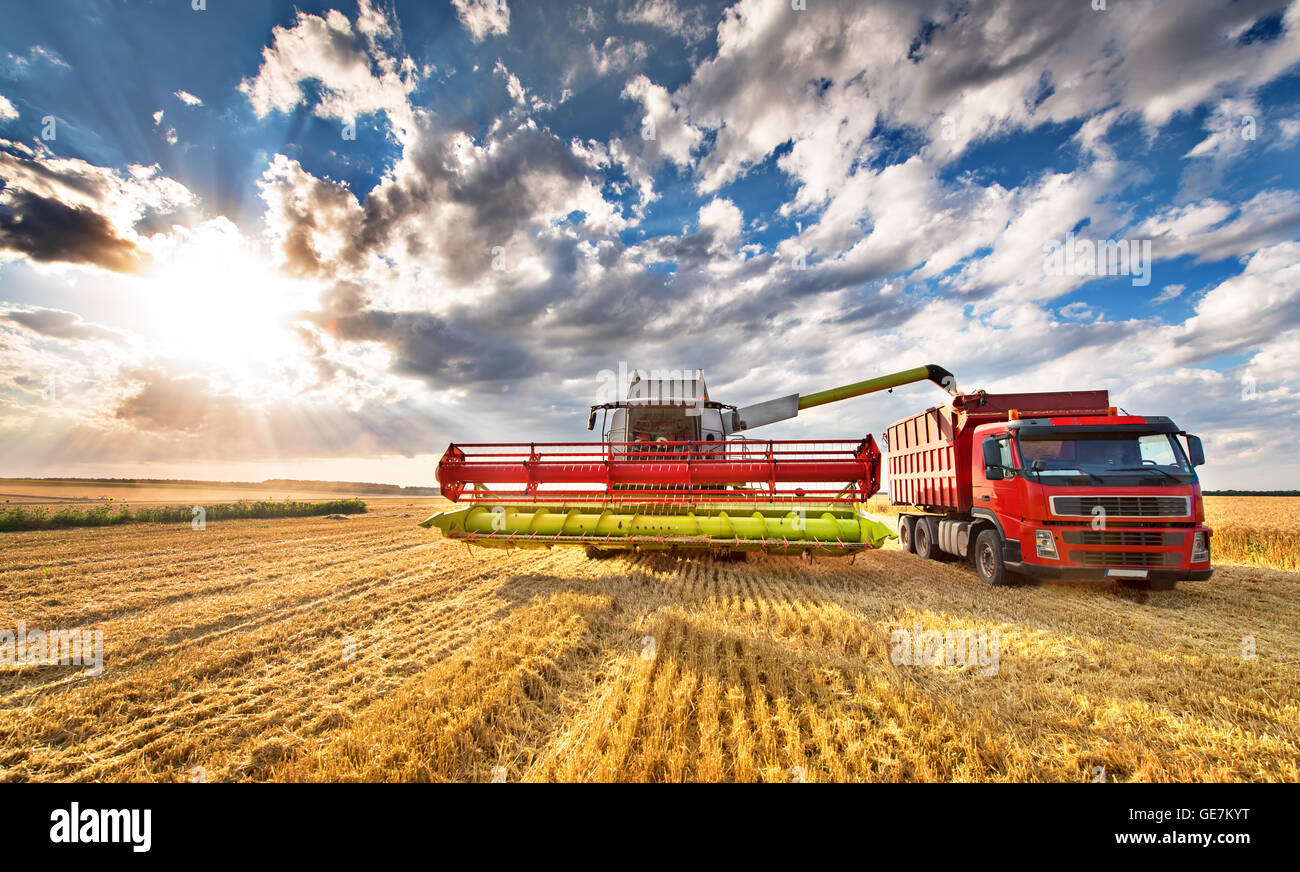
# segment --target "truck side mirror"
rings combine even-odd
[[[587,422],[587,428],[589,431],[594,429],[597,409],[593,406],[590,410]]]
[[[1003,480],[1005,476],[1003,468],[999,466],[985,466],[985,477],[991,481]]]
[[[1186,436],[1189,453],[1189,459],[1193,467],[1200,466],[1205,463],[1205,457],[1203,445],[1199,437],[1190,434]]]

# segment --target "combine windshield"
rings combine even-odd
[[[1042,434],[1022,434],[1018,440],[1022,466],[1045,480],[1064,479],[1055,484],[1074,484],[1069,480],[1077,478],[1085,480],[1143,477],[1158,479],[1164,484],[1184,484],[1193,476],[1193,471],[1176,437],[1166,433],[1142,434],[1108,432],[1064,437]]]

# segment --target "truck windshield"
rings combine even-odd
[[[1077,477],[1086,481],[1099,478],[1130,478],[1146,476],[1158,479],[1165,484],[1184,484],[1192,474],[1192,469],[1174,436],[1166,433],[1146,434],[1104,432],[1093,435],[1072,435],[1068,438],[1054,438],[1049,435],[1021,435],[1018,441],[1021,463],[1025,469],[1036,471],[1041,479],[1064,479],[1060,484],[1072,483],[1068,479]]]

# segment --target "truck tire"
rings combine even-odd
[[[898,534],[900,549],[906,553],[914,553],[914,540],[915,518],[910,515],[900,515],[898,523]]]
[[[914,520],[913,531],[913,545],[915,553],[923,559],[939,559],[940,552],[936,540],[937,539],[935,526],[927,517],[919,517]]]
[[[1010,584],[1010,576],[1005,567],[1002,551],[1002,537],[995,529],[985,529],[978,534],[972,556],[977,573],[983,581],[991,586],[1004,586]]]

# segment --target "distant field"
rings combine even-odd
[[[1205,497],[1206,522],[1215,531],[1212,543],[1212,554],[1216,562],[1225,561],[1246,565],[1300,572],[1300,497]]]
[[[648,781],[997,780],[1108,781],[1221,780],[1300,781],[1300,573],[1241,565],[1216,552],[1216,577],[1163,593],[1128,592],[1110,584],[989,589],[963,564],[926,562],[891,547],[849,561],[761,556],[740,564],[639,553],[593,562],[579,550],[473,551],[415,526],[434,506],[425,501],[371,503],[372,513],[339,520],[312,518],[222,521],[199,533],[185,523],[0,534],[0,630],[94,628],[104,631],[103,674],[93,678],[74,666],[0,666],[0,780],[595,780]],[[920,624],[924,629],[998,632],[1001,642],[995,675],[960,666],[898,666],[891,662],[891,633]],[[1221,536],[1238,516],[1262,531],[1296,507],[1256,506],[1215,499]]]
[[[66,482],[39,482],[27,480],[0,479],[0,504],[23,505],[54,505],[87,502],[174,503],[189,501],[232,502],[267,498],[305,500],[327,498],[346,498],[360,495],[354,492],[326,488],[318,489],[268,490],[263,487],[216,487],[199,485]],[[388,497],[384,495],[364,494],[365,500],[402,499],[409,501],[411,497]]]
[[[1256,527],[1273,529],[1295,533],[1300,531],[1300,497],[1219,497],[1211,496],[1204,498],[1207,522],[1213,529],[1236,524],[1245,524]]]

